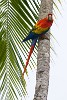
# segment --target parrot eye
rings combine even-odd
[[[52,21],[52,14],[48,14],[48,20],[51,21]]]

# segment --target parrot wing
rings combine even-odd
[[[53,22],[54,21],[48,21],[47,18],[45,18],[40,20],[33,26],[33,27],[31,31],[30,30],[29,35],[22,41],[24,42],[31,39],[33,40],[33,39],[37,38],[43,34],[45,34],[50,28]]]
[[[34,33],[35,32],[30,31],[29,35],[22,41],[24,42],[31,39],[33,40],[39,37],[39,35]]]
[[[35,25],[29,33],[29,35],[22,41],[24,42],[28,40],[32,39],[32,40],[39,37],[40,36],[42,35],[40,34],[44,34],[51,28],[45,27],[47,28],[41,28],[40,26],[36,26],[36,23]]]

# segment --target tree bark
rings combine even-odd
[[[45,40],[39,40],[38,50],[37,65],[36,81],[36,85],[34,99],[32,100],[47,100],[48,91],[49,81],[49,76],[50,64],[50,36],[48,31],[47,35],[49,39],[49,40],[43,39]],[[47,16],[48,13],[52,13],[53,5],[53,0],[41,0],[41,7],[40,8],[39,19],[41,19]]]

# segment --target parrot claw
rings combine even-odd
[[[40,38],[40,40],[47,39],[45,40],[49,40],[48,36],[44,35],[43,34]]]
[[[49,40],[48,36],[45,35],[44,38],[45,39]]]

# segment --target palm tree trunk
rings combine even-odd
[[[36,81],[36,85],[34,99],[32,100],[47,100],[48,89],[49,81],[49,76],[50,62],[50,40],[46,40],[45,38],[45,40],[41,40],[41,42],[39,39],[38,53],[37,62],[37,66]],[[41,4],[40,11],[39,19],[41,19],[47,16],[48,13],[52,13],[53,5],[53,0],[41,0]],[[50,36],[48,31],[47,35],[49,38],[50,39]]]

